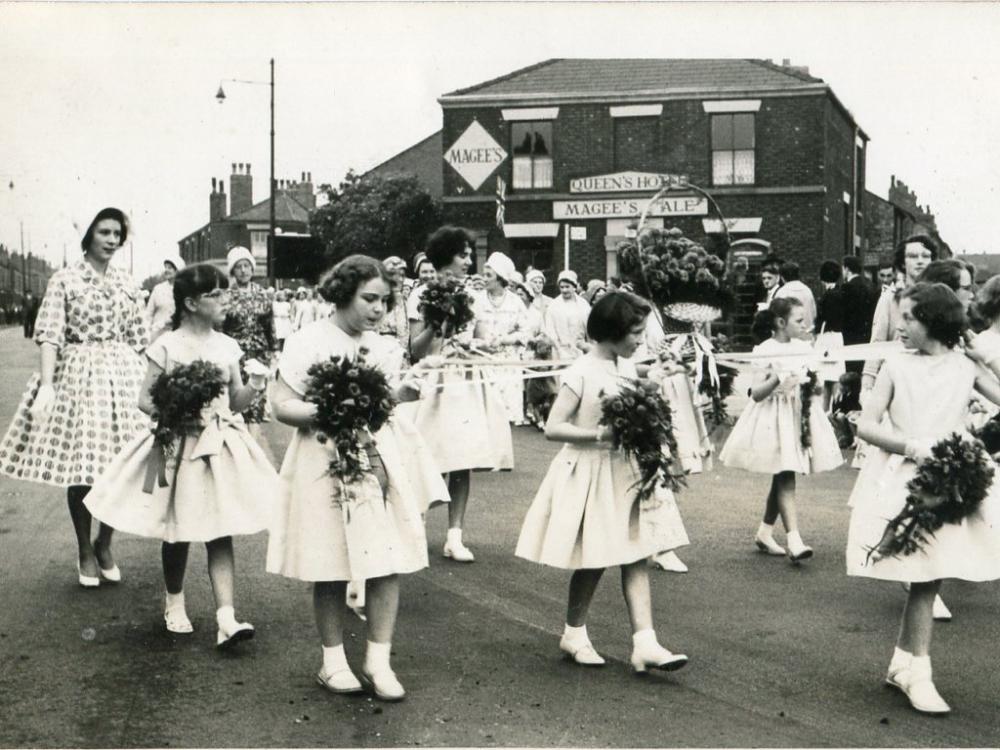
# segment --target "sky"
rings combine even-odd
[[[51,3],[1,2],[0,13],[0,243],[17,249],[24,232],[24,246],[56,263],[78,256],[80,234],[96,211],[110,204],[124,209],[133,219],[132,248],[120,258],[140,279],[156,270],[182,237],[207,222],[211,177],[229,180],[232,163],[252,163],[255,202],[267,198],[268,156],[268,86],[230,83],[225,79],[267,81],[269,58],[276,59],[276,178],[289,180],[311,171],[314,183],[338,183],[349,168],[364,171],[438,130],[442,119],[438,96],[552,57],[637,58],[753,57],[804,65],[828,83],[870,137],[867,189],[886,197],[891,174],[903,180],[936,215],[941,236],[958,252],[1000,252],[993,239],[1000,161],[995,135],[1000,129],[1000,3],[843,3],[839,2],[665,3],[596,2],[518,3]],[[222,105],[214,97],[221,82],[228,97]]]

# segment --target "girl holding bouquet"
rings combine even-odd
[[[755,538],[756,547],[766,554],[788,557],[794,564],[810,558],[814,551],[804,544],[799,533],[795,499],[796,473],[809,474],[832,470],[843,462],[836,436],[818,400],[814,373],[807,371],[807,361],[795,355],[809,354],[813,351],[810,343],[804,339],[806,332],[805,309],[796,298],[775,298],[766,310],[758,312],[754,322],[754,333],[760,338],[771,336],[753,348],[753,353],[771,355],[758,366],[749,394],[752,399],[740,416],[720,454],[720,459],[726,466],[773,475],[764,515]],[[774,525],[780,516],[786,532],[787,552],[773,538]]]
[[[960,300],[943,284],[916,283],[900,295],[898,335],[908,350],[885,360],[863,410],[857,433],[872,447],[850,497],[851,517],[847,548],[847,575],[910,583],[895,649],[886,675],[886,683],[903,691],[916,711],[938,714],[951,710],[933,685],[929,652],[933,623],[932,606],[943,578],[955,578],[972,582],[1000,579],[1000,501],[994,485],[973,515],[929,533],[917,551],[899,557],[878,555],[887,523],[908,503],[909,483],[932,454],[931,446],[954,433],[963,434],[970,396],[977,391],[1000,405],[1000,384],[957,349],[965,319]]]
[[[392,281],[382,264],[368,256],[352,255],[340,262],[320,278],[319,293],[336,307],[332,318],[316,321],[289,337],[279,363],[279,377],[274,390],[275,414],[280,421],[297,428],[282,465],[278,512],[271,530],[267,556],[267,571],[313,584],[314,611],[324,656],[317,682],[334,693],[360,692],[363,686],[348,665],[343,646],[347,582],[366,580],[367,649],[361,677],[380,700],[401,700],[406,693],[390,666],[390,651],[399,601],[399,576],[418,571],[428,564],[422,513],[432,501],[446,502],[448,492],[420,435],[399,415],[392,416],[378,431],[357,430],[355,435],[324,435],[315,428],[331,415],[318,413],[318,365],[329,366],[332,357],[356,363],[347,376],[361,377],[362,371],[378,370],[399,399],[414,399],[419,393],[418,380],[400,381],[404,353],[396,340],[375,333],[393,300]],[[366,452],[368,469],[359,480],[338,478],[330,468],[346,457],[335,446],[336,442],[357,438],[357,450]],[[358,401],[371,397],[359,388],[350,390]]]
[[[472,470],[509,470],[513,468],[512,435],[507,413],[497,386],[489,384],[482,367],[455,367],[439,375],[417,404],[413,421],[426,440],[438,469],[447,474],[450,497],[447,539],[443,551],[444,556],[458,562],[473,562],[475,558],[463,541],[464,518],[469,497]],[[434,265],[439,279],[464,280],[471,263],[471,239],[464,229],[446,226],[434,232],[428,240],[427,257]],[[474,317],[463,330],[457,331],[428,324],[428,310],[421,321],[411,321],[411,351],[415,362],[426,355],[462,355],[462,346],[478,347],[483,343],[471,338],[476,322]],[[434,287],[424,287],[426,292]]]
[[[146,349],[148,365],[138,407],[160,421],[154,434],[147,433],[124,448],[87,497],[86,506],[96,518],[120,530],[142,536],[162,539],[162,561],[166,590],[164,618],[168,632],[191,633],[193,628],[186,612],[183,586],[190,542],[206,543],[208,567],[217,609],[217,647],[224,648],[253,636],[253,625],[236,621],[234,610],[234,558],[232,536],[258,533],[267,527],[271,501],[277,485],[276,473],[239,414],[266,388],[266,367],[252,359],[243,364],[251,379],[245,386],[240,372],[243,352],[234,339],[213,329],[225,319],[229,280],[212,265],[200,264],[179,271],[173,283],[175,310],[171,329]],[[188,382],[180,373],[198,364],[205,378],[217,378],[215,394],[187,424],[165,424],[166,400],[179,401],[204,382]]]
[[[641,474],[635,460],[623,451],[612,449],[612,429],[602,423],[602,399],[618,394],[623,384],[639,379],[631,357],[642,340],[650,307],[642,299],[624,291],[606,294],[593,306],[587,321],[587,333],[595,345],[565,371],[545,428],[546,438],[565,443],[548,472],[526,516],[515,554],[530,561],[572,571],[565,628],[559,647],[577,663],[594,667],[606,663],[590,643],[585,622],[595,590],[606,567],[621,566],[622,584],[633,632],[631,666],[639,673],[654,669],[675,670],[685,665],[687,656],[670,652],[658,643],[653,627],[650,589],[646,559],[656,553],[685,545],[687,540],[671,491],[658,485],[652,493],[640,497]]]

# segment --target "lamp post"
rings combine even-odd
[[[273,283],[273,260],[276,232],[276,190],[275,167],[275,60],[270,58],[270,78],[268,82],[261,81],[234,79],[221,79],[216,98],[221,105],[227,97],[222,86],[222,82],[232,82],[256,85],[267,85],[270,89],[270,167],[269,194],[269,231],[266,254],[266,272],[269,286]]]

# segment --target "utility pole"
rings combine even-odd
[[[20,227],[20,245],[22,264],[22,297],[27,293],[27,282],[28,278],[27,273],[27,258],[24,245],[24,235],[23,220],[19,221]]]

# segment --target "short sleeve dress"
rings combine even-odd
[[[653,496],[640,502],[634,487],[640,476],[636,464],[622,452],[596,443],[566,443],[555,457],[525,517],[515,552],[516,556],[538,563],[569,570],[602,568],[633,563],[653,555],[689,544],[673,494],[666,488],[658,487]],[[602,398],[617,392],[623,382],[637,379],[636,366],[629,360],[607,361],[585,353],[562,374],[562,388],[568,388],[581,399],[571,421],[576,426],[596,429],[600,420]]]
[[[376,479],[360,483],[357,499],[342,503],[328,469],[335,450],[331,441],[321,444],[312,430],[298,428],[289,445],[280,472],[280,488],[277,511],[270,535],[267,556],[267,572],[305,581],[351,581],[415,572],[429,565],[422,513],[432,503],[449,501],[447,489],[419,433],[400,415],[395,415],[374,436],[374,443],[385,468],[388,485],[385,494]],[[352,338],[331,320],[320,320],[291,335],[279,360],[279,376],[298,395],[306,395],[309,367],[335,356],[355,359],[363,348],[366,361],[382,370],[394,381],[404,357],[396,342],[371,331]]]
[[[227,536],[255,534],[267,528],[277,493],[277,472],[247,429],[243,417],[230,411],[228,388],[203,411],[204,430],[181,438],[175,457],[161,463],[163,453],[150,431],[132,441],[115,459],[84,501],[94,517],[118,530],[171,543],[208,541]],[[202,340],[190,338],[178,330],[161,335],[149,348],[146,356],[166,372],[199,359],[218,365],[228,379],[232,367],[240,362],[242,351],[232,338],[217,332]]]
[[[782,355],[808,354],[813,352],[810,342],[795,340],[783,343],[771,338],[755,347],[753,353],[778,355],[760,365],[761,369],[777,373],[785,379],[774,391],[761,401],[750,401],[738,419],[720,454],[720,460],[727,466],[771,475],[786,471],[808,474],[832,470],[844,462],[835,433],[823,410],[820,398],[813,394],[809,419],[811,443],[809,449],[802,445],[801,425],[802,405],[800,386],[805,380],[803,360],[797,357],[782,359]]]
[[[56,398],[49,414],[37,422],[29,415],[40,385],[40,373],[33,374],[5,435],[0,442],[0,473],[19,479],[64,487],[93,484],[118,452],[137,434],[146,429],[149,420],[138,408],[138,399],[146,368],[142,354],[149,340],[139,287],[125,271],[110,265],[102,278],[85,259],[54,273],[50,280],[36,320],[35,341],[39,344],[50,344],[58,350],[53,383]]]
[[[474,304],[477,324],[485,333],[487,341],[516,334],[521,334],[526,342],[527,311],[520,297],[506,289],[497,303],[486,292],[476,295]],[[514,368],[507,367],[483,370],[487,377],[498,381],[497,390],[506,410],[509,421],[520,424],[524,421],[524,382],[520,377],[524,371]],[[503,359],[520,359],[525,348],[523,341],[519,343],[501,345],[497,346],[497,356]]]
[[[958,524],[946,524],[932,536],[925,548],[907,556],[868,561],[868,552],[880,542],[888,521],[904,508],[907,494],[906,484],[917,474],[917,464],[868,443],[865,460],[849,500],[851,514],[846,553],[847,575],[905,582],[922,582],[950,578],[972,581],[985,581],[1000,578],[1000,484],[995,480],[977,515]],[[888,425],[905,440],[936,440],[964,431],[968,403],[974,388],[977,366],[961,352],[952,351],[942,355],[933,356],[906,351],[884,360],[878,378],[892,380],[892,398],[888,410]]]

